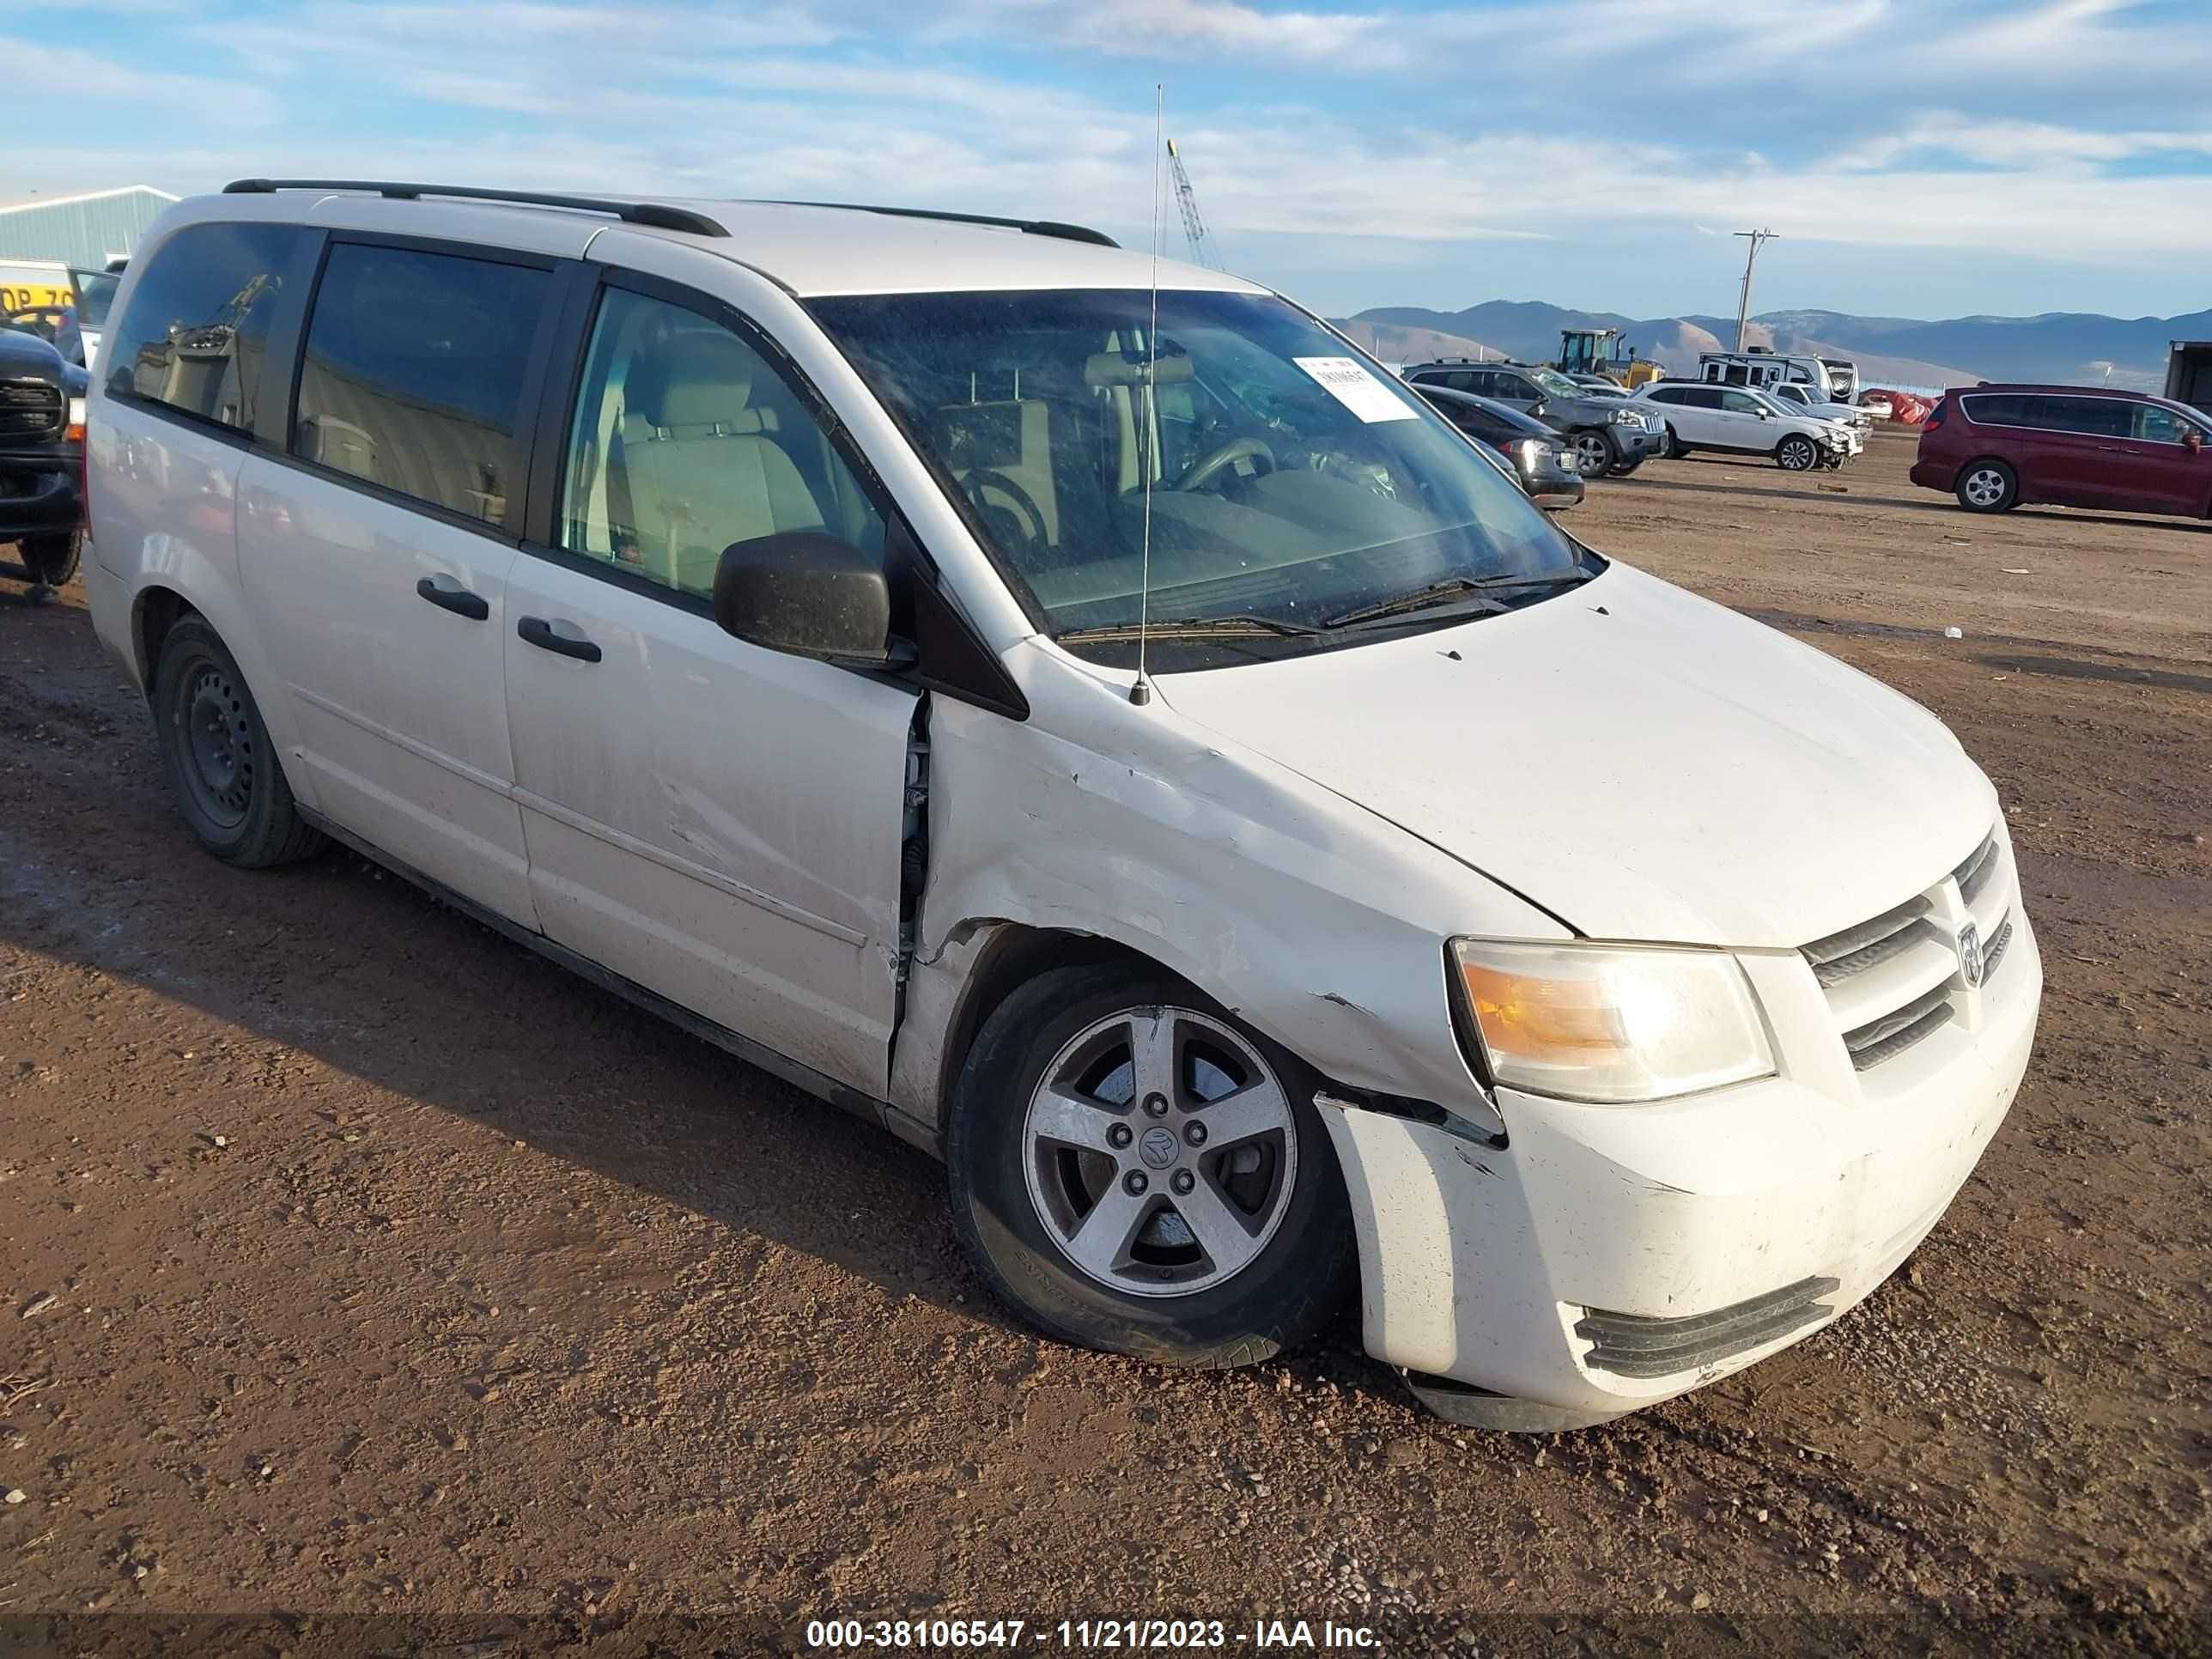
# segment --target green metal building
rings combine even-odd
[[[48,262],[98,269],[112,257],[131,253],[143,232],[177,197],[147,185],[132,185],[76,195],[31,199],[0,207],[0,260]]]

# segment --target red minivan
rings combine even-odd
[[[2186,405],[2142,394],[2078,386],[1984,384],[1947,392],[1923,424],[1910,479],[1922,487],[1952,492],[1969,511],[1998,513],[2027,502],[2202,518],[2212,517],[2212,419]]]

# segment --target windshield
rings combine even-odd
[[[1586,388],[1558,371],[1543,368],[1534,368],[1523,370],[1528,378],[1535,381],[1548,396],[1577,398],[1585,394]]]
[[[1149,294],[1140,289],[849,296],[811,301],[811,309],[954,493],[1001,569],[1054,636],[1135,623],[1146,550],[1145,479],[1151,477],[1149,616],[1159,623],[1228,617],[1291,625],[1272,638],[1283,649],[1309,629],[1386,599],[1463,578],[1578,576],[1577,550],[1504,474],[1413,393],[1288,303],[1270,296],[1170,290],[1158,295],[1158,368],[1147,396]],[[1085,653],[1119,661],[1121,653],[1083,643]]]
[[[79,321],[82,327],[96,331],[105,329],[109,311],[121,280],[118,274],[72,269],[70,274],[76,290]]]

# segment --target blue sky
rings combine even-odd
[[[221,0],[82,0],[0,38],[13,87],[77,88],[70,119],[18,117],[0,160],[0,199],[142,181],[189,193],[243,174],[379,176],[625,191],[855,199],[1080,219],[1140,243],[1150,235],[1155,82],[1225,263],[1327,311],[1530,298],[1641,315],[1733,312],[1741,246],[1727,233],[1758,223],[1784,233],[1761,256],[1756,305],[1926,317],[2066,310],[2162,315],[2212,306],[2212,7],[2199,0],[1497,0],[1497,3],[1263,4],[1242,0],[805,0],[720,5],[574,0],[225,5]]]

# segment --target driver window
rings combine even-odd
[[[2194,428],[2178,414],[2152,404],[2138,404],[2133,406],[2133,438],[2137,441],[2176,444],[2184,442],[2187,434]]]
[[[884,521],[807,408],[749,343],[726,327],[687,308],[611,287],[604,293],[570,431],[559,536],[562,548],[694,597],[710,596],[721,550],[732,543],[790,531],[819,531],[881,555]]]
[[[1759,413],[1762,405],[1747,392],[1729,391],[1723,394],[1722,406],[1725,411],[1753,415]]]

